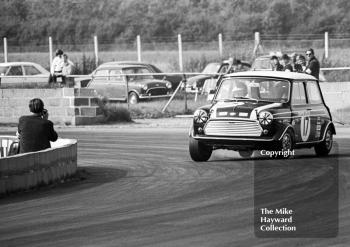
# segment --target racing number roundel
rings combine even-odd
[[[303,142],[304,140],[304,142],[308,140],[310,133],[311,125],[310,120],[310,116],[305,116],[305,115],[301,117],[301,124],[300,128],[301,132],[301,138]]]

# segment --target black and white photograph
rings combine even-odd
[[[0,247],[179,247],[350,247],[350,1],[346,0],[107,0],[0,0]]]

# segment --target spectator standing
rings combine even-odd
[[[289,72],[293,72],[293,67],[290,63],[290,58],[287,54],[283,54],[282,57],[283,72],[284,71]]]
[[[53,59],[52,64],[50,70],[51,75],[50,78],[50,82],[58,83],[57,82],[57,78],[60,77],[62,78],[62,83],[65,83],[62,75],[63,63],[64,63],[63,58],[63,52],[61,49],[57,49],[55,54],[56,54],[55,58]]]
[[[306,56],[308,61],[307,64],[305,71],[306,73],[311,75],[318,79],[319,79],[320,68],[320,64],[318,60],[316,58],[314,54],[314,50],[311,48],[306,51]]]
[[[235,72],[239,72],[244,71],[243,66],[241,60],[237,59],[237,64]]]
[[[64,80],[62,80],[62,84],[66,85],[64,84],[67,83],[69,87],[70,85],[70,84],[74,83],[74,78],[70,78],[66,76],[71,75],[72,75],[74,66],[73,62],[68,59],[68,55],[67,54],[63,54],[63,63],[62,74],[62,78],[64,78]]]
[[[40,151],[51,147],[50,141],[57,141],[58,136],[53,127],[53,123],[48,120],[48,111],[44,108],[44,104],[42,100],[38,98],[35,98],[29,101],[29,108],[33,115],[21,116],[19,120],[18,129],[18,134],[20,146],[20,153]]]
[[[277,56],[272,56],[270,60],[271,60],[272,68],[273,71],[283,71],[283,66],[281,65]]]
[[[306,60],[304,56],[302,55],[297,55],[296,60],[295,66],[294,67],[295,71],[301,73],[305,71],[306,67]]]

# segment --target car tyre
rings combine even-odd
[[[137,104],[139,102],[139,98],[137,94],[134,92],[130,92],[129,95],[128,102],[131,104]]]
[[[212,153],[212,147],[208,146],[201,142],[191,137],[190,138],[189,145],[189,149],[190,155],[193,161],[201,162],[208,161]]]
[[[238,151],[240,156],[243,158],[251,158],[252,156],[254,151],[252,150],[240,150]]]
[[[333,134],[331,129],[329,127],[326,132],[325,138],[321,143],[317,144],[314,148],[317,156],[324,156],[328,155],[332,148],[333,144]]]
[[[284,152],[290,150],[288,151],[292,151],[294,148],[294,141],[292,133],[292,131],[288,130],[283,134],[283,135],[280,142],[279,146],[279,150],[276,151],[282,151]],[[278,154],[278,158],[289,158],[290,156],[290,154],[287,155],[289,156],[279,155]]]

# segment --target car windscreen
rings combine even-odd
[[[152,73],[151,71],[146,68],[127,68],[122,70],[123,72],[123,74],[129,74],[129,79],[130,81],[137,80],[154,79],[153,75],[147,75],[147,74]],[[137,75],[131,75],[133,74],[139,74]],[[144,74],[145,74],[145,75],[141,75]]]
[[[218,63],[210,63],[203,69],[202,73],[217,73],[218,69],[220,68],[220,64]]]
[[[275,102],[286,102],[289,100],[290,82],[285,80],[281,80],[269,78],[227,78],[222,81],[219,88],[215,99],[216,101],[227,100],[242,100],[251,99],[251,100]]]
[[[0,66],[0,75],[6,75],[7,69],[8,71],[9,66]]]

